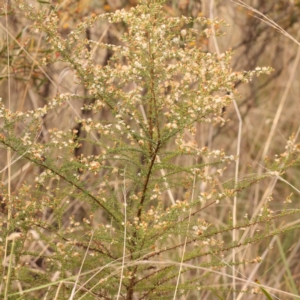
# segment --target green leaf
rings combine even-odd
[[[265,295],[267,299],[272,300],[272,298],[268,292],[262,287],[259,287],[260,289]]]

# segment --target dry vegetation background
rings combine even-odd
[[[167,15],[176,16],[183,14],[189,16],[201,15],[225,20],[230,26],[222,29],[226,34],[217,39],[218,50],[212,37],[208,43],[198,45],[211,52],[233,49],[235,53],[232,63],[232,68],[237,71],[254,69],[259,66],[270,66],[276,70],[270,75],[256,78],[248,85],[237,84],[236,88],[240,93],[237,103],[242,117],[242,133],[239,176],[242,178],[249,174],[255,173],[259,174],[265,171],[265,157],[274,158],[274,155],[284,152],[288,138],[299,130],[300,120],[300,74],[298,45],[288,37],[260,19],[257,14],[231,1],[188,0],[174,1],[166,2],[164,8]],[[1,10],[0,47],[0,94],[5,104],[10,92],[12,110],[24,111],[43,107],[47,101],[60,92],[69,92],[83,95],[87,93],[84,87],[77,84],[72,71],[66,64],[59,61],[59,55],[46,45],[41,33],[33,32],[24,16],[19,12],[8,14],[8,26],[6,27],[5,16]],[[245,266],[239,269],[240,277],[246,280],[250,278],[277,289],[299,295],[300,275],[300,252],[299,231],[295,230],[252,246],[241,254],[243,257],[266,256],[259,266]],[[294,192],[293,203],[295,208],[299,208],[299,194],[293,190],[289,184],[299,187],[299,168],[293,168],[283,175],[288,184],[274,178],[261,181],[242,192],[238,197],[238,211],[239,217],[256,214],[266,198],[273,194],[272,210],[281,208],[287,196]],[[136,5],[136,1],[72,0],[50,1],[54,5],[59,5],[59,18],[61,36],[66,36],[79,20],[94,13],[98,14]],[[300,0],[278,0],[274,1],[254,0],[244,0],[247,4],[267,16],[298,41],[300,41]],[[211,147],[216,149],[223,148],[227,154],[237,154],[239,121],[234,106],[230,106],[223,114],[231,120],[221,128],[200,124],[196,138],[199,145]],[[44,117],[39,141],[46,141],[50,138],[47,129],[55,127],[59,129],[72,128],[79,130],[79,134],[83,134],[79,125],[73,121],[75,115],[88,118],[88,112],[83,112],[79,109],[86,100],[79,100]],[[42,171],[28,162],[20,160],[12,165],[11,178],[10,182],[12,191],[16,191],[24,182],[31,183],[37,174]],[[119,24],[88,29],[85,38],[118,45],[119,36],[125,29]],[[220,205],[209,208],[203,212],[202,217],[215,224],[225,224],[230,215],[232,203],[226,201]],[[68,222],[70,215],[74,215],[76,221],[80,222],[89,215],[89,207],[74,200],[63,217],[63,222]],[[6,150],[0,149],[1,180],[3,185],[8,185]],[[6,31],[9,31],[9,44],[11,55],[11,89],[7,89],[7,52]],[[111,55],[108,50],[97,50],[96,57],[99,64],[106,65]],[[40,61],[47,56],[53,58],[53,63],[46,66],[43,73],[32,60]],[[234,177],[234,164],[227,169],[222,180],[226,181]],[[92,154],[98,151],[92,147],[88,148],[84,146],[73,155],[80,155],[80,151]],[[41,217],[50,221],[54,218],[49,211],[45,211]],[[6,219],[7,209],[3,204],[0,212],[2,220]],[[293,216],[283,222],[298,224],[300,220]],[[181,199],[182,190],[174,190],[175,199]],[[208,291],[200,299],[214,299]],[[278,299],[297,299],[282,294]],[[40,262],[35,261],[36,268],[44,268]],[[104,109],[99,118],[108,118]],[[121,182],[110,182],[117,189]],[[192,294],[185,299],[195,299]],[[37,2],[31,1],[35,5],[42,5]],[[101,223],[101,213],[97,217]],[[244,284],[239,282],[240,287]],[[250,299],[246,294],[245,298]]]

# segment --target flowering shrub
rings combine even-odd
[[[25,183],[12,195],[2,186],[3,203],[9,213],[7,230],[3,230],[2,249],[6,249],[2,271],[6,275],[2,290],[4,297],[22,295],[23,299],[36,299],[42,296],[51,299],[172,299],[191,291],[198,293],[206,289],[214,289],[206,282],[212,282],[211,272],[232,264],[220,258],[235,248],[252,244],[280,232],[270,230],[231,242],[231,231],[258,226],[295,211],[272,212],[266,203],[258,217],[233,225],[231,218],[223,227],[202,218],[202,211],[234,196],[251,184],[269,176],[278,176],[280,173],[267,173],[259,177],[250,177],[239,183],[227,181],[221,190],[217,185],[227,165],[235,161],[236,156],[198,145],[199,123],[222,125],[227,121],[223,115],[223,109],[231,104],[236,94],[235,84],[241,81],[247,83],[255,76],[271,73],[271,68],[257,68],[252,71],[234,72],[230,66],[232,53],[228,51],[220,55],[209,53],[197,46],[200,40],[207,39],[223,25],[222,21],[202,18],[174,17],[166,18],[161,1],[143,1],[132,9],[88,17],[64,38],[59,34],[59,19],[55,8],[49,12],[37,9],[32,5],[18,0],[18,7],[32,22],[35,29],[46,34],[46,40],[54,51],[36,63],[40,67],[58,61],[66,63],[75,73],[77,86],[81,84],[87,91],[85,96],[74,93],[59,93],[47,102],[43,108],[22,112],[8,110],[2,102],[0,109],[1,126],[0,141],[3,146],[38,168],[32,182]],[[98,22],[123,25],[125,31],[117,44],[108,44],[84,38],[85,31]],[[48,141],[40,139],[44,121],[57,115],[62,119],[67,106],[75,111],[67,129],[58,122],[56,128],[47,128]],[[107,49],[113,53],[106,66],[95,63],[96,49]],[[260,262],[259,257],[235,261],[235,265]],[[279,160],[273,170],[283,171],[288,162]],[[83,210],[81,220],[74,212],[74,206]],[[294,146],[286,157],[291,158],[299,149]],[[76,103],[81,103],[82,114],[76,113]],[[195,266],[197,276],[185,275],[192,273]],[[225,294],[231,289],[229,284]]]

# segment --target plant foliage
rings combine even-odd
[[[230,67],[232,52],[228,51],[219,55],[205,51],[201,46],[212,34],[220,35],[219,29],[224,23],[219,20],[209,20],[203,17],[167,17],[163,7],[164,0],[143,0],[134,8],[88,17],[64,38],[59,30],[59,7],[41,10],[26,2],[17,0],[15,9],[24,12],[35,30],[44,34],[44,43],[48,43],[47,54],[36,62],[36,68],[42,70],[44,66],[57,62],[67,65],[74,73],[76,85],[84,88],[84,92],[58,93],[40,108],[23,112],[8,110],[2,102],[0,109],[1,124],[0,144],[16,155],[17,159],[35,166],[34,182],[26,182],[12,194],[2,185],[2,204],[9,217],[2,231],[2,247],[6,252],[2,270],[4,277],[2,292],[11,299],[37,299],[46,294],[49,299],[171,299],[192,291],[210,290],[217,295],[225,295],[231,291],[229,284],[225,290],[210,285],[215,271],[233,265],[260,262],[259,257],[232,262],[221,258],[235,250],[288,230],[270,226],[273,220],[297,212],[285,209],[275,213],[265,204],[259,217],[238,222],[234,225],[230,216],[227,224],[220,226],[203,219],[201,215],[204,210],[232,198],[252,184],[281,174],[285,169],[297,163],[299,149],[290,140],[290,148],[273,164],[271,172],[234,181],[227,181],[220,190],[218,183],[228,164],[235,163],[236,156],[226,154],[223,150],[200,147],[196,140],[200,124],[213,124],[221,127],[226,121],[222,111],[236,98],[235,83],[240,82],[248,83],[254,76],[271,73],[271,68],[257,68],[252,71],[235,72]],[[85,38],[86,30],[98,23],[108,26],[119,26],[125,29],[117,44],[108,44]],[[264,231],[232,241],[232,232],[262,226]],[[106,65],[97,64],[95,57],[103,48],[113,53]],[[47,118],[58,118],[57,127],[45,130],[43,124]],[[74,206],[84,211],[82,218],[72,212]],[[78,103],[83,111],[83,119],[77,112]],[[18,282],[22,287],[22,293],[17,291]]]

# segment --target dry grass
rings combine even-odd
[[[209,51],[221,53],[229,48],[233,48],[236,54],[233,59],[233,68],[238,71],[267,65],[275,68],[273,75],[256,79],[247,87],[241,84],[236,87],[241,96],[224,114],[232,120],[220,128],[204,125],[199,126],[195,139],[199,146],[224,149],[226,153],[239,154],[238,164],[229,166],[222,180],[245,178],[249,173],[261,174],[266,171],[265,156],[272,158],[276,153],[282,153],[289,137],[294,133],[298,139],[300,110],[299,65],[300,54],[298,37],[300,8],[298,2],[287,4],[282,1],[276,1],[278,6],[283,5],[289,16],[282,16],[281,7],[263,6],[269,17],[262,10],[261,1],[248,1],[249,6],[240,1],[225,2],[221,1],[203,1],[201,5],[196,1],[169,1],[165,11],[173,16],[182,13],[193,15],[201,13],[206,16],[217,16],[226,20],[231,26],[226,29],[226,35],[217,41],[212,38],[203,48]],[[9,15],[10,8],[5,5],[4,15],[1,19],[0,33],[3,41],[1,47],[0,94],[6,106],[14,110],[22,111],[35,109],[44,105],[46,99],[50,99],[59,92],[69,92],[83,95],[87,93],[84,87],[74,82],[74,74],[64,63],[56,62],[45,68],[33,63],[47,55],[55,55],[50,48],[47,54],[42,46],[45,41],[42,33],[35,33],[27,26],[28,22],[22,15]],[[228,287],[231,283],[239,289],[252,286],[254,291],[263,287],[267,289],[274,299],[300,299],[299,292],[299,250],[300,244],[297,230],[262,241],[258,244],[251,245],[237,249],[227,257],[215,256],[214,260],[225,262],[240,260],[261,256],[264,260],[260,264],[232,267],[228,265],[213,275],[218,288],[222,288],[221,282]],[[217,225],[225,225],[231,216],[235,222],[247,215],[255,218],[268,197],[273,196],[272,209],[276,210],[280,208],[288,195],[293,192],[294,206],[298,209],[299,189],[298,179],[299,169],[293,168],[286,173],[283,178],[277,177],[265,180],[248,188],[235,199],[228,199],[218,206],[211,206],[201,212],[201,218]],[[62,36],[66,35],[80,19],[89,14],[115,10],[121,7],[121,1],[85,1],[70,1],[60,1],[60,29]],[[43,170],[33,166],[6,150],[0,148],[0,157],[5,158],[0,161],[1,180],[10,192],[18,190],[24,182],[30,183]],[[60,129],[77,127],[74,120],[78,116],[88,118],[88,114],[79,109],[86,100],[71,102],[43,119],[40,134],[35,139],[46,142],[50,139],[47,130],[54,127]],[[104,23],[87,32],[86,37],[112,44],[117,43],[119,35],[124,29],[121,24],[108,26]],[[68,204],[67,199],[62,199],[65,210],[62,220],[62,228],[68,228],[70,215],[78,222],[89,216],[90,207],[75,199]],[[61,284],[76,280],[70,299],[75,299],[76,289],[84,289],[85,283],[80,281],[81,268],[75,277],[72,273],[67,279],[57,280],[58,274],[53,273],[48,289],[56,289],[56,299],[60,299],[59,295]],[[126,187],[131,182],[124,177],[124,181],[110,183],[122,203],[126,201]],[[185,265],[182,259],[180,266],[188,267],[191,271],[182,276],[178,276],[177,284],[184,281],[184,276],[196,276],[207,271],[202,268],[197,268],[197,261],[192,265]],[[213,299],[213,291],[190,291],[184,299]],[[109,51],[94,49],[94,57],[99,64],[105,65],[110,57]],[[184,190],[171,189],[165,196],[166,204],[183,197]],[[50,246],[36,241],[25,246],[32,247],[42,255],[50,250]],[[40,217],[49,224],[55,224],[56,217],[47,208]],[[2,217],[8,227],[12,213],[9,207],[1,207]],[[120,260],[115,262],[115,271],[110,276],[124,271],[125,253]],[[44,273],[43,266],[37,261],[25,261],[37,272]],[[7,266],[13,264],[6,245],[2,263]],[[299,225],[299,218],[291,216],[282,226]],[[246,229],[242,236],[250,236],[260,229],[258,224],[256,227]],[[233,296],[237,299],[258,299],[255,295],[251,296],[240,293]],[[80,150],[86,154],[96,153],[96,148],[85,146]],[[154,263],[168,265],[172,257],[163,257]],[[197,193],[205,191],[207,187],[203,185],[194,187],[193,192]],[[107,267],[100,266],[90,271],[91,277]],[[95,222],[101,223],[104,217],[100,211],[95,217]],[[110,118],[104,110],[98,117],[102,119]],[[15,133],[24,134],[23,128],[15,128]],[[128,8],[133,5],[133,1],[128,1],[123,5]],[[24,288],[21,284],[16,283],[20,294]],[[242,237],[235,231],[234,242]],[[185,164],[193,164],[193,159],[188,157]],[[147,260],[140,260],[135,264],[147,264]],[[223,182],[219,182],[219,190],[223,189]],[[1,289],[8,285],[2,280]],[[170,239],[170,246],[176,243]],[[49,299],[46,292],[43,299]],[[176,297],[177,285],[175,289],[174,300]],[[297,19],[290,24],[292,18]],[[212,172],[207,167],[207,173]]]

